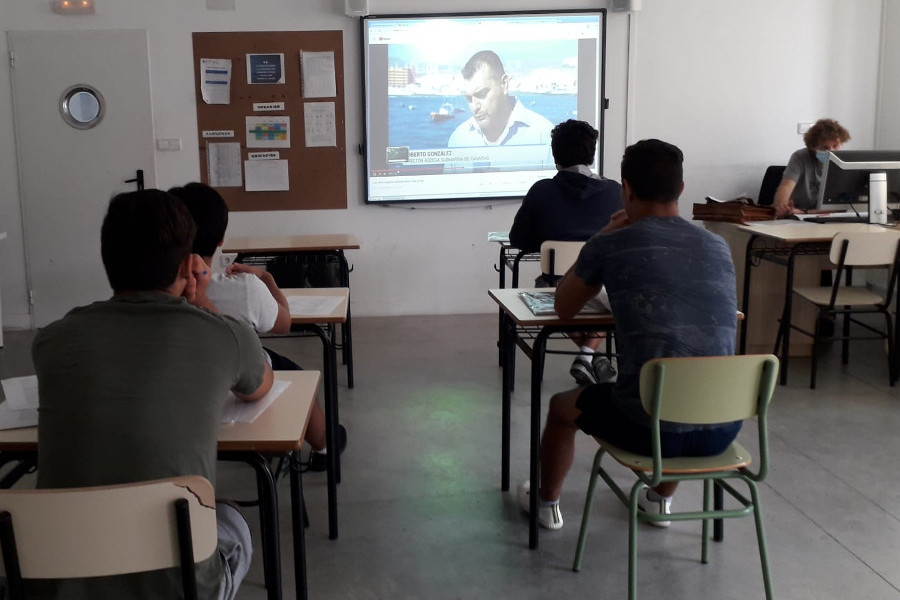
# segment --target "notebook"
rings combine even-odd
[[[555,291],[547,291],[545,292],[520,292],[519,295],[522,300],[535,316],[539,316],[552,315],[556,314],[554,309],[555,295]],[[579,314],[601,314],[610,312],[597,298],[591,298],[580,311]]]

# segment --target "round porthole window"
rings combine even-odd
[[[67,89],[62,95],[60,101],[60,113],[67,124],[78,129],[88,129],[94,127],[102,120],[105,110],[105,102],[102,95],[97,89],[85,84],[78,84]]]

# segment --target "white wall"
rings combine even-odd
[[[900,2],[885,0],[884,5],[884,14],[880,82],[879,107],[875,142],[878,149],[900,149],[900,76],[900,34]],[[893,32],[892,36],[886,32]]]
[[[691,204],[709,194],[728,197],[744,192],[755,197],[765,165],[785,162],[789,153],[802,145],[796,123],[830,115],[845,124],[854,136],[849,148],[871,147],[874,141],[881,0],[856,0],[852,4],[835,0],[643,0],[643,10],[634,16],[611,12],[608,21],[607,95],[612,103],[607,115],[605,174],[618,177],[618,161],[627,142],[657,136],[680,145],[686,154],[686,192],[682,200],[682,213],[689,216]],[[191,40],[191,31],[343,29],[349,206],[348,210],[234,214],[229,235],[352,232],[359,237],[363,249],[347,254],[353,265],[354,311],[356,315],[436,314],[486,312],[494,310],[485,290],[496,285],[496,246],[486,242],[486,231],[509,229],[517,203],[409,208],[369,207],[362,203],[362,160],[355,152],[362,130],[358,22],[343,15],[344,0],[236,0],[237,11],[205,11],[203,0],[154,0],[96,0],[97,14],[91,17],[66,17],[50,14],[47,0],[2,0],[0,6],[2,30],[145,28],[150,32],[151,77],[156,138],[182,137],[183,151],[157,153],[158,186],[164,188],[199,178]],[[25,326],[29,324],[19,197],[17,189],[9,72],[0,68],[0,231],[9,231],[9,238],[0,244],[1,283],[4,325]],[[453,11],[543,9],[557,4],[547,0],[454,0]],[[427,11],[419,0],[369,0],[371,14]],[[631,107],[626,133],[626,87],[630,36],[632,40]],[[606,3],[597,1],[565,0],[566,8],[592,8]]]

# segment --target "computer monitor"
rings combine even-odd
[[[824,166],[818,200],[818,208],[824,210],[869,210],[869,222],[886,222],[887,210],[900,211],[900,150],[843,150],[829,153],[829,157]]]

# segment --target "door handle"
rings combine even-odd
[[[141,168],[136,171],[136,177],[132,179],[125,180],[125,183],[136,183],[139,191],[144,189],[144,172]]]

